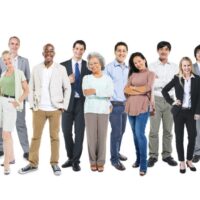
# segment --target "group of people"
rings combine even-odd
[[[145,56],[139,52],[131,53],[127,66],[125,62],[128,52],[128,45],[123,42],[118,42],[114,48],[115,60],[107,65],[103,56],[97,52],[90,52],[87,57],[87,62],[82,58],[87,46],[83,40],[76,40],[73,45],[73,55],[71,59],[59,64],[54,62],[55,50],[54,46],[49,43],[43,46],[43,52],[44,61],[32,69],[31,76],[28,60],[18,55],[18,50],[20,46],[20,39],[14,36],[9,39],[9,51],[3,51],[0,63],[0,128],[0,156],[4,156],[3,166],[5,175],[10,174],[10,165],[16,163],[13,149],[12,132],[16,124],[17,133],[24,152],[23,156],[30,163],[17,172],[23,174],[37,170],[39,163],[39,151],[41,138],[46,120],[48,119],[51,144],[51,153],[50,164],[55,175],[61,175],[61,170],[58,164],[59,160],[59,139],[60,119],[68,159],[62,164],[62,168],[72,167],[73,171],[81,171],[80,160],[82,152],[85,128],[86,130],[90,169],[94,171],[103,172],[106,158],[107,127],[109,120],[111,125],[110,144],[110,159],[112,166],[121,171],[126,170],[122,162],[128,158],[119,152],[126,126],[127,116],[129,120],[133,135],[133,140],[135,145],[136,159],[132,166],[134,168],[139,168],[139,175],[144,176],[147,172],[147,167],[153,167],[158,160],[159,150],[159,132],[161,120],[163,124],[162,153],[162,160],[172,166],[176,166],[177,162],[172,158],[172,127],[174,121],[174,126],[180,173],[186,173],[186,165],[192,171],[197,171],[192,162],[198,162],[200,158],[200,94],[199,90],[200,84],[200,45],[195,48],[194,54],[197,61],[193,66],[191,59],[185,56],[181,59],[178,70],[177,65],[167,60],[171,50],[171,43],[164,41],[158,42],[157,49],[159,57],[157,62],[148,65]],[[32,141],[29,147],[25,115],[26,101],[27,97],[32,111],[33,129]],[[150,115],[149,152],[149,157],[147,160],[147,139],[144,131]],[[188,136],[188,142],[186,158],[184,152],[184,125],[186,125]]]

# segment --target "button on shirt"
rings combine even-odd
[[[115,59],[114,61],[109,64],[105,67],[105,69],[104,73],[108,75],[112,80],[114,85],[114,94],[112,98],[111,97],[111,101],[119,101],[124,102],[126,99],[124,93],[124,88],[127,83],[128,79],[128,75],[129,69],[127,65],[118,63]]]
[[[18,69],[18,56],[16,56],[13,60],[13,64],[16,69]]]
[[[75,74],[75,64],[78,63],[79,65],[79,70],[81,74],[81,69],[82,65],[80,64],[82,64],[82,60],[76,61],[72,59],[72,68],[74,76]],[[76,98],[80,98],[80,95],[76,92],[75,91],[75,96]]]
[[[44,67],[41,73],[42,73],[42,81],[41,79],[42,83],[41,94],[41,98],[39,106],[39,109],[45,111],[53,111],[58,110],[52,105],[51,101],[49,88],[50,86],[50,82],[51,78],[54,65],[53,63],[49,68],[48,66],[48,68],[44,66]]]
[[[183,77],[184,81],[184,91],[183,100],[182,107],[189,108],[191,108],[191,78],[194,78],[194,75],[190,75],[192,76],[187,80]]]
[[[159,60],[158,61],[149,65],[149,69],[155,73],[156,75],[156,77],[154,85],[154,95],[156,96],[163,97],[162,93],[161,92],[164,86],[171,81],[171,80],[174,76],[174,75],[178,73],[178,66],[175,64],[171,62],[168,62],[164,64]],[[170,90],[172,91],[169,91],[170,96],[173,96],[174,94],[174,90]]]

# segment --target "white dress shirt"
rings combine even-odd
[[[187,80],[183,77],[184,81],[184,91],[183,100],[182,107],[189,108],[191,108],[191,78],[194,78],[194,75],[190,75],[192,76]]]
[[[178,73],[178,66],[175,64],[171,62],[168,62],[164,64],[159,60],[149,65],[149,69],[155,73],[156,75],[156,77],[154,85],[154,95],[156,96],[163,97],[162,93],[161,92],[164,86],[171,81],[174,76],[174,75]],[[174,94],[174,90],[170,90],[172,91],[169,91],[170,96],[173,96]]]

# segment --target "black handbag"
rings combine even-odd
[[[173,116],[177,116],[181,110],[181,106],[173,105],[171,109],[171,114],[172,112]]]

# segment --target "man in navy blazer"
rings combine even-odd
[[[28,59],[18,55],[18,50],[20,46],[20,40],[17,36],[13,36],[9,38],[9,40],[8,45],[13,59],[14,65],[17,69],[19,69],[24,72],[27,82],[29,82],[30,78],[30,72],[29,63]],[[24,102],[24,106],[22,112],[17,111],[17,116],[16,127],[19,139],[24,153],[23,156],[24,158],[28,159],[29,153],[29,146],[27,130],[26,122],[25,117],[25,100]],[[4,155],[3,150],[2,131],[2,129],[0,129],[0,156]],[[6,70],[6,67],[3,62],[1,58],[0,60],[0,74]]]
[[[193,162],[196,163],[200,160],[200,120],[197,120],[196,123],[197,134],[196,139],[195,149],[194,151]],[[200,76],[200,45],[196,46],[198,47],[195,47],[194,51],[194,55],[196,59],[196,63],[194,64],[193,65],[194,70],[195,74]]]
[[[80,158],[82,153],[82,149],[84,136],[85,125],[84,116],[84,101],[85,99],[83,95],[82,88],[82,80],[84,76],[90,74],[90,71],[88,70],[86,61],[82,59],[82,57],[86,49],[86,45],[84,41],[80,40],[76,40],[73,45],[73,55],[72,59],[66,61],[61,63],[66,68],[68,75],[70,79],[71,87],[71,95],[68,110],[63,112],[62,117],[62,129],[64,137],[66,151],[67,151],[68,160],[62,165],[62,168],[72,167],[73,171],[81,171],[80,164]],[[74,123],[74,138],[72,132]]]

